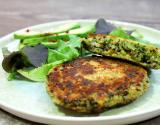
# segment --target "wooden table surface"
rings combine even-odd
[[[158,29],[160,29],[160,0],[0,0],[0,36],[3,36],[9,33],[25,27],[33,25],[42,23],[55,21],[59,20],[80,19],[96,19],[102,17],[106,19],[110,19],[124,21],[131,22],[144,25]],[[0,125],[16,125],[14,124],[21,125],[40,125],[40,124],[32,122],[19,118],[8,113],[0,109]],[[160,125],[160,116],[151,120],[145,121],[146,122],[137,123],[137,125]]]

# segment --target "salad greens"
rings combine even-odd
[[[151,43],[148,41],[143,39],[143,35],[139,33],[139,32],[135,30],[131,31],[126,31],[124,30],[120,27],[119,27],[115,29],[110,32],[109,35],[120,37],[126,39],[128,39],[136,41],[147,44],[152,44],[153,45],[160,46],[159,44],[155,44]]]
[[[144,42],[141,35],[137,35],[135,31],[127,31],[120,27],[117,27],[110,23],[105,21],[104,19],[99,19],[95,24],[91,24],[82,26],[80,26],[80,23],[76,22],[70,23],[63,25],[60,26],[52,30],[45,32],[40,32],[29,30],[28,30],[24,32],[18,32],[14,34],[14,38],[20,40],[19,49],[19,51],[13,52],[9,52],[6,47],[2,50],[4,57],[2,64],[4,70],[9,73],[8,80],[11,80],[16,79],[20,77],[24,77],[30,80],[35,81],[45,81],[45,79],[48,73],[53,67],[68,61],[70,61],[79,57],[88,56],[88,55],[92,55],[92,53],[86,50],[80,40],[88,36],[88,34],[103,34],[115,36],[127,39],[135,40],[137,41]]]
[[[11,78],[14,79],[14,77],[17,72],[23,76],[31,80],[38,81],[43,81],[48,72],[50,68],[51,68],[55,65],[68,61],[69,61],[80,56],[80,49],[81,45],[80,38],[74,35],[73,35],[69,37],[71,39],[70,40],[66,42],[61,40],[53,43],[51,47],[46,46],[42,44],[39,44],[33,47],[29,46],[26,46],[22,49],[16,52],[11,53],[9,56],[5,57],[3,61],[4,63],[3,68],[6,69],[7,72],[10,72],[9,78],[11,81]],[[9,61],[9,63],[5,63],[8,61]],[[24,65],[25,63],[29,65]],[[11,58],[10,60],[7,58]],[[14,64],[12,63],[10,62],[14,62]],[[16,66],[14,65],[15,63],[16,65]],[[14,69],[13,71],[11,70]]]
[[[15,52],[12,52],[12,53],[7,50],[7,48],[3,48],[3,52],[4,58],[2,64],[3,67],[5,71],[10,72],[15,70],[20,69],[24,67],[32,66],[34,67],[38,67],[45,63],[46,63],[46,62],[48,55],[48,48],[43,45],[38,45],[34,47],[27,46],[20,50]],[[6,52],[10,55],[7,56],[6,54],[5,56]]]
[[[18,51],[10,53],[7,57],[5,54],[5,51],[4,50],[8,48],[3,48],[2,53],[3,51],[4,58],[2,62],[2,66],[5,71],[10,73],[16,71],[18,69],[20,69],[26,66],[29,66],[30,64],[27,59],[27,58],[22,52]]]
[[[81,46],[79,45],[81,45],[79,40],[75,41],[77,40],[74,41],[74,45],[72,40],[71,38],[71,41],[66,42],[62,41],[56,42],[54,47],[56,48],[48,48],[48,55],[47,64],[45,64],[37,68],[26,70],[28,69],[22,70],[23,69],[19,70],[18,69],[18,74],[19,73],[23,76],[31,80],[36,81],[44,81],[47,74],[50,69],[57,65],[73,59],[78,57],[80,55],[80,51],[79,51]],[[70,37],[72,38],[74,37]]]
[[[110,32],[110,36],[111,35],[123,38],[128,39],[135,40],[135,38],[131,35],[130,35],[124,30],[120,27],[115,29],[114,29]]]
[[[80,50],[80,46],[77,47],[77,50],[74,45],[74,44],[72,44],[69,42],[70,43],[66,42],[66,43],[63,41],[61,41],[57,43],[58,45],[59,46],[55,49],[49,49],[48,59],[48,63],[50,63],[56,61],[60,61],[60,60],[64,62],[67,61],[69,61],[79,56],[80,54],[78,50],[79,48]],[[80,41],[76,41],[75,40],[75,44],[77,42],[77,44],[80,44]]]
[[[40,67],[28,70],[29,69],[20,69],[16,71],[21,74],[23,76],[33,81],[45,81],[46,77],[47,73],[48,75],[49,70],[53,68],[55,66],[59,64],[63,63],[63,61],[55,61],[55,62],[43,65]]]
[[[95,30],[95,26],[93,25],[88,25],[84,26],[80,28],[76,29],[72,29],[67,32],[67,33],[65,32],[57,34],[43,35],[42,35],[38,37],[31,34],[27,34],[27,37],[17,37],[17,35],[20,36],[24,34],[18,34],[17,32],[16,37],[16,38],[20,38],[21,40],[20,45],[19,43],[19,47],[20,49],[28,45],[29,46],[34,46],[38,44],[41,44],[43,42],[45,45],[45,42],[56,42],[60,40],[67,41],[69,40],[71,36],[76,35],[80,37],[86,37],[88,33],[93,33]]]

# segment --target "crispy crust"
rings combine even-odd
[[[130,64],[113,59],[109,59],[98,57],[86,57],[84,58],[80,58],[70,62],[60,65],[56,67],[48,74],[47,87],[48,91],[55,103],[66,108],[74,110],[78,112],[100,112],[107,108],[110,108],[119,105],[126,104],[134,100],[141,95],[147,90],[148,86],[148,80],[147,71],[142,67]]]

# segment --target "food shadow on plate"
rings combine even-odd
[[[67,116],[81,117],[85,117],[88,116],[86,117],[91,116],[99,116],[99,113],[79,113],[65,108],[60,106],[56,105],[57,106],[59,111],[62,112]]]

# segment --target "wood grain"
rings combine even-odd
[[[106,19],[110,19],[130,22],[148,26],[153,28],[160,29],[160,0],[0,0],[0,36],[2,36],[22,28],[37,24],[55,21],[59,20],[80,19],[96,19],[102,17]],[[16,124],[21,125],[34,125],[37,124],[17,117],[10,114],[0,109],[0,125],[12,125]],[[160,125],[160,116],[151,120],[136,124],[135,125]]]

